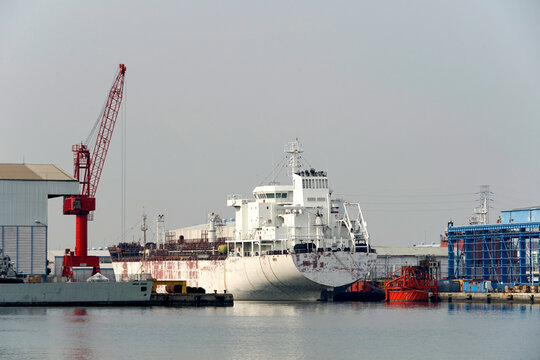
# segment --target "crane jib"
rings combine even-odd
[[[73,267],[85,266],[93,268],[93,274],[100,272],[98,256],[87,256],[87,230],[88,214],[95,209],[95,196],[112,136],[122,100],[126,68],[125,64],[120,64],[119,69],[109,93],[101,118],[99,130],[92,153],[83,143],[72,146],[74,161],[74,176],[79,182],[81,186],[81,194],[77,196],[69,196],[64,199],[64,214],[76,215],[76,240],[75,253],[67,249],[64,258],[63,275],[73,279]]]

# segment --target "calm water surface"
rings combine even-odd
[[[438,305],[404,307],[379,303],[278,303],[236,302],[232,308],[0,308],[0,359],[281,359],[540,359],[540,305],[457,304],[442,303]]]

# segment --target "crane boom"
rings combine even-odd
[[[125,64],[120,64],[119,69],[109,93],[101,119],[99,131],[92,154],[84,143],[77,144],[72,147],[74,162],[74,176],[79,182],[81,186],[81,194],[64,198],[64,214],[76,215],[76,239],[75,252],[65,249],[63,275],[73,279],[73,267],[93,267],[93,274],[100,272],[98,256],[87,256],[87,230],[88,214],[95,209],[95,195],[99,182],[122,100],[126,68]]]
[[[98,186],[112,135],[122,100],[123,96],[123,91],[126,68],[124,64],[119,64],[119,71],[113,84],[110,90],[105,109],[102,116],[101,123],[92,154],[92,159],[88,189],[83,189],[83,194],[88,194],[89,197],[94,197]]]

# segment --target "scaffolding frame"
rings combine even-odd
[[[528,223],[477,225],[454,227],[449,224],[448,231],[448,279],[462,279],[488,281],[495,281],[506,284],[538,284],[539,270],[538,256],[539,252],[540,222],[532,222]]]

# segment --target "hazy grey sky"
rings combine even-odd
[[[126,63],[127,205],[126,221],[128,229],[139,221],[144,206],[150,219],[163,212],[168,229],[205,222],[207,213],[214,211],[231,218],[234,212],[226,207],[226,194],[249,194],[272,170],[281,157],[284,144],[297,136],[305,147],[305,157],[316,169],[328,169],[331,187],[351,201],[361,201],[374,244],[405,246],[422,241],[436,241],[451,217],[458,225],[466,222],[476,202],[479,185],[490,184],[493,194],[492,221],[501,209],[540,204],[538,138],[540,131],[540,1],[417,1],[385,2],[337,1],[259,2],[63,1],[1,1],[0,6],[0,162],[53,163],[72,173],[71,145],[86,138],[100,110],[119,63]],[[120,240],[121,136],[117,127],[98,190],[95,221],[89,225],[90,246],[107,246]],[[49,248],[74,247],[74,217],[62,215],[61,200],[49,200]],[[127,238],[138,240],[140,233],[136,227]]]

